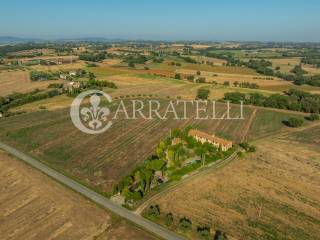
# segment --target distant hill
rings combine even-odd
[[[22,38],[10,36],[0,36],[0,44],[10,44],[21,43],[30,42],[41,41],[41,39],[31,38]]]
[[[93,37],[73,38],[68,38],[54,39],[50,39],[30,38],[24,38],[9,36],[0,36],[0,44],[15,44],[19,43],[36,42],[82,42],[117,42],[126,41],[122,39],[111,39],[100,37]]]

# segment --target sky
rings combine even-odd
[[[314,0],[19,0],[2,0],[0,6],[0,36],[10,36],[52,39],[90,37],[103,37],[112,39],[116,38],[136,40],[188,40],[211,41],[300,41],[320,42],[320,0]]]

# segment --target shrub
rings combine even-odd
[[[200,226],[202,227],[197,227],[197,232],[200,239],[206,240],[210,239],[210,227],[204,226]]]
[[[214,237],[214,240],[228,240],[228,239],[225,233],[224,233],[219,230],[217,230]]]
[[[303,120],[298,118],[291,117],[286,121],[284,121],[285,124],[290,127],[299,127],[303,125]]]
[[[307,117],[305,118],[310,121],[315,121],[320,119],[320,118],[319,114],[313,113],[312,113]]]
[[[193,75],[189,75],[188,77],[187,75],[187,80],[193,82],[194,80],[194,76]]]
[[[103,52],[95,54],[91,53],[87,53],[81,54],[79,56],[80,61],[81,60],[94,62],[98,62],[104,60],[106,58],[106,54]]]
[[[173,214],[172,213],[168,213],[167,215],[166,213],[165,220],[165,225],[169,227],[173,224]]]
[[[133,62],[129,62],[128,65],[128,67],[133,68],[135,68],[135,64]]]
[[[176,73],[174,78],[180,80],[181,79],[181,75],[178,73]]]
[[[248,144],[250,143],[245,142],[241,143],[238,145],[248,152],[254,152],[256,151],[256,147],[252,145]]]
[[[52,83],[48,85],[48,88],[63,88],[63,84],[59,83]]]
[[[200,77],[196,79],[196,83],[205,83],[206,81],[207,80],[203,77]]]
[[[198,88],[197,95],[197,99],[201,99],[204,100],[208,99],[209,93],[210,95],[210,90],[208,89],[200,88],[199,90]]]
[[[191,220],[188,219],[184,217],[180,219],[179,224],[179,228],[183,231],[191,230],[192,228],[192,224]]]
[[[151,205],[148,209],[147,211],[147,215],[149,218],[156,219],[160,216],[160,209],[158,205]]]

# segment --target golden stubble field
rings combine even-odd
[[[320,132],[320,126],[299,133],[300,139],[293,134],[283,135],[279,137],[273,137],[255,142],[257,152],[244,158],[237,159],[223,168],[189,181],[162,197],[156,202],[164,212],[171,212],[176,216],[185,216],[191,219],[195,223],[208,225],[215,229],[219,229],[238,239],[318,239],[320,234],[320,201],[319,188],[320,177],[319,173],[320,167],[320,150],[317,134],[311,134]]]
[[[184,69],[180,69],[176,71],[181,74],[190,75],[194,75],[196,79],[198,77],[205,77],[207,82],[212,82],[214,81],[220,84],[222,84],[226,81],[228,81],[232,87],[234,82],[242,83],[246,82],[258,84],[260,88],[260,89],[264,90],[277,91],[281,91],[284,89],[288,90],[294,86],[291,82],[286,81],[276,78],[272,77],[274,78],[271,80],[266,80],[267,76],[260,76],[248,74],[222,73],[221,72],[201,71],[201,75],[199,76],[196,75],[197,71],[196,70]]]
[[[3,71],[5,72],[0,72],[0,96],[4,96],[14,92],[17,92],[22,93],[31,91],[37,88],[41,89],[45,89],[51,83],[58,83],[62,82],[60,80],[42,81],[31,81],[30,79],[30,75],[28,71]]]
[[[146,233],[127,223],[118,217],[112,215],[83,197],[57,183],[53,180],[34,169],[15,159],[4,152],[0,150],[0,233],[1,239],[6,240],[13,239],[17,240],[59,239],[63,240],[68,239],[96,239],[100,240],[111,239],[153,239],[153,237]]]

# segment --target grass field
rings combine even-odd
[[[254,142],[257,147],[257,152],[235,160],[223,168],[198,177],[187,182],[157,200],[154,204],[158,204],[164,215],[171,211],[176,218],[184,216],[192,220],[194,224],[204,224],[226,232],[237,239],[267,239],[318,239],[320,232],[320,195],[315,193],[320,191],[319,185],[320,153],[318,136],[320,127],[318,126],[303,131],[293,132],[276,137],[272,137]]]
[[[149,156],[159,141],[169,134],[170,130],[174,128],[180,128],[192,124],[195,128],[230,139],[237,142],[254,138],[280,130],[284,126],[280,123],[287,114],[270,111],[270,122],[266,125],[262,122],[255,123],[260,114],[264,114],[270,110],[256,110],[252,107],[246,107],[244,113],[244,120],[194,120],[196,112],[194,108],[188,109],[189,120],[174,120],[172,114],[167,121],[157,119],[149,120],[142,119],[132,120],[114,120],[113,126],[106,132],[100,135],[86,135],[73,126],[69,116],[69,108],[50,111],[45,110],[32,112],[0,120],[0,136],[2,140],[9,143],[64,172],[79,179],[83,182],[100,190],[108,191],[122,176],[126,175]],[[226,106],[221,103],[217,105],[216,112],[217,117],[225,116]],[[239,106],[232,106],[231,111],[231,117],[239,116]],[[183,105],[177,107],[178,114],[182,117]],[[163,104],[161,112],[165,111],[167,105]]]
[[[74,192],[55,182],[51,179],[43,174],[1,151],[0,152],[0,223],[0,233],[1,239],[27,239],[31,240],[46,239],[95,239],[99,240],[110,239],[156,239],[151,236],[116,216],[110,214],[101,208]]]

